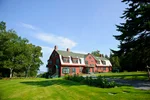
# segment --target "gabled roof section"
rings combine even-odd
[[[55,51],[60,55],[64,56],[65,57],[71,56],[71,57],[75,58],[79,57],[80,58],[85,58],[86,56],[86,54],[83,54],[71,52],[60,50]]]

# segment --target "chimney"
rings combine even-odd
[[[70,52],[70,50],[71,49],[67,48],[67,52]]]
[[[58,49],[58,48],[55,44],[54,49],[56,52]]]

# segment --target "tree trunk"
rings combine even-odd
[[[150,81],[150,67],[147,65],[148,75]]]
[[[25,76],[27,79],[28,75],[28,67],[25,72]]]
[[[26,75],[25,76],[26,78],[30,76],[29,75],[30,66],[28,67],[26,67]]]
[[[10,78],[12,78],[12,73],[13,69],[11,67],[10,69]]]

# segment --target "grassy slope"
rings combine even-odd
[[[126,86],[122,87],[111,88],[109,89],[104,89],[95,87],[91,87],[86,85],[82,85],[78,83],[66,80],[60,79],[14,79],[10,80],[0,80],[0,100],[43,100],[111,100],[117,100],[115,99],[122,100],[127,100],[140,99],[138,100],[145,99],[150,99],[149,93],[150,95],[150,89],[149,91],[139,90],[133,89],[133,87]]]
[[[95,75],[99,75],[107,77],[117,78],[128,79],[133,79],[144,80],[148,80],[148,77],[147,72],[125,72],[115,73],[109,72],[111,73],[99,73]]]

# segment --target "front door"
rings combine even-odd
[[[86,68],[86,73],[90,73],[90,68]]]
[[[92,72],[94,73],[94,68],[92,68]]]

